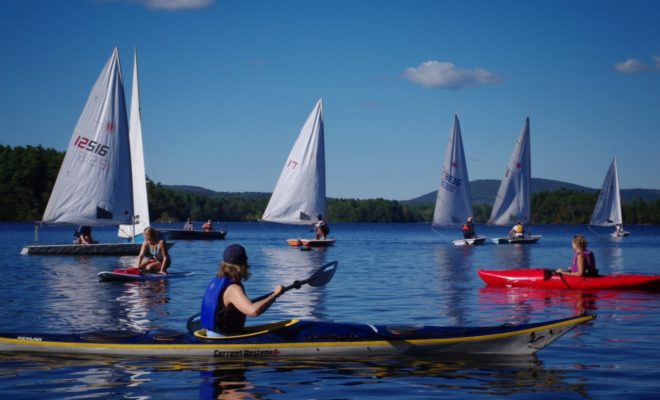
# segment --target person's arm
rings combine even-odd
[[[555,271],[566,275],[580,276],[584,276],[585,266],[585,255],[583,254],[578,254],[576,260],[577,267],[577,271],[573,273],[570,266],[567,270],[563,270],[559,269]]]
[[[229,305],[232,305],[242,313],[251,317],[256,317],[265,312],[281,293],[283,289],[282,285],[276,286],[273,292],[267,297],[257,302],[253,302],[246,296],[242,287],[236,284],[231,284],[225,291],[223,298],[224,302]]]
[[[159,247],[161,251],[163,258],[162,256],[162,260],[160,263],[160,268],[159,273],[163,274],[165,273],[165,269],[169,262],[169,255],[166,243],[162,240],[160,240],[159,243]]]
[[[145,253],[147,245],[147,243],[146,241],[142,243],[138,257],[137,266],[138,269],[141,265],[144,258]]]

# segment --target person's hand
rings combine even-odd
[[[284,287],[281,285],[277,285],[274,290],[273,292],[276,297],[278,297],[282,294]]]

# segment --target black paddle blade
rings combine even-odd
[[[307,279],[306,283],[313,287],[318,287],[323,286],[331,280],[335,273],[338,265],[338,261],[333,261],[328,263],[327,263],[317,270],[311,277]],[[305,283],[305,281],[302,282]]]

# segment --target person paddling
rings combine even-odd
[[[598,272],[596,265],[595,257],[593,253],[587,249],[588,241],[581,235],[575,235],[572,241],[572,247],[575,253],[571,265],[568,270],[557,269],[556,272],[568,275],[583,276],[597,276]]]
[[[202,328],[206,329],[208,337],[220,337],[225,335],[239,332],[244,328],[246,316],[257,317],[266,311],[280,295],[285,287],[277,285],[272,293],[259,301],[253,302],[247,297],[242,282],[250,278],[250,274],[247,254],[243,246],[236,244],[232,244],[226,248],[223,254],[223,259],[219,266],[219,272],[210,282],[205,292],[202,302],[200,319]]]

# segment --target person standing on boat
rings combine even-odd
[[[474,229],[473,217],[469,216],[466,221],[462,228],[463,235],[465,239],[469,239],[474,238],[476,237],[476,233]]]
[[[568,275],[583,276],[597,276],[598,274],[595,257],[593,253],[587,249],[588,241],[581,235],[575,235],[572,241],[572,248],[575,253],[571,265],[568,270],[557,269],[556,272]]]
[[[622,225],[620,224],[616,224],[615,227],[615,235],[618,236],[623,236],[624,231]]]
[[[206,232],[208,232],[213,231],[214,227],[211,219],[210,218],[207,222],[202,225],[202,230]]]
[[[183,230],[186,231],[193,231],[194,229],[193,225],[190,218],[189,217],[184,225]]]
[[[92,235],[92,231],[90,226],[80,225],[74,233],[74,239],[73,244],[94,244],[99,242],[93,240]]]
[[[325,239],[329,233],[330,230],[328,225],[321,214],[317,215],[318,222],[314,225],[316,233],[316,240]]]
[[[509,233],[509,237],[512,238],[523,238],[525,233],[525,229],[523,224],[521,223],[523,222],[518,222],[511,230]]]
[[[243,246],[236,244],[232,244],[225,249],[219,271],[209,284],[203,297],[200,316],[201,327],[207,330],[207,336],[216,337],[239,332],[244,328],[246,316],[257,317],[267,310],[283,291],[283,285],[277,285],[272,293],[266,297],[253,303],[246,295],[242,282],[250,278],[250,274],[247,254]]]
[[[171,261],[165,241],[157,231],[151,227],[146,227],[143,232],[144,240],[138,258],[137,267],[141,273],[151,273],[166,274],[171,262]]]

